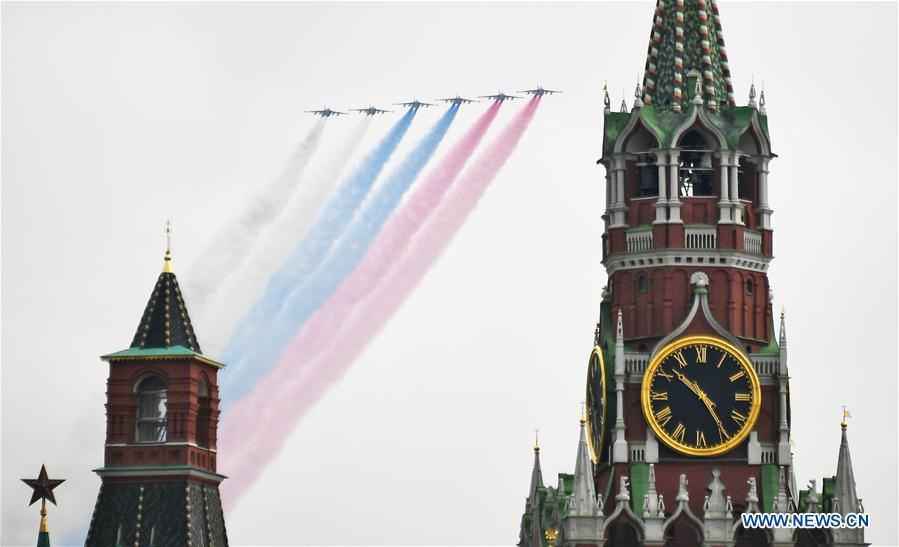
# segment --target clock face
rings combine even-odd
[[[606,419],[606,380],[604,361],[601,348],[596,346],[591,354],[588,366],[588,374],[586,396],[586,424],[588,441],[593,462],[598,463],[603,450]]]
[[[761,396],[758,378],[752,365],[740,350],[724,340],[706,336],[690,336],[668,344],[652,359],[646,371],[642,386],[641,399],[645,417],[657,437],[668,446],[681,453],[699,456],[710,456],[722,454],[734,448],[746,438],[754,425],[759,413]]]

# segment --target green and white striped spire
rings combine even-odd
[[[658,0],[649,43],[643,83],[643,102],[660,110],[671,110],[678,112],[687,109],[693,99],[695,82],[698,77],[701,82],[702,103],[713,111],[721,105],[735,105],[734,93],[718,8],[716,0]]]

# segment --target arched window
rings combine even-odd
[[[656,161],[656,156],[654,152],[644,154],[640,154],[636,164],[638,171],[638,187],[637,195],[640,197],[649,197],[658,196],[658,167]]]
[[[158,377],[152,376],[141,381],[137,389],[137,442],[165,442],[167,430],[167,418],[166,414],[167,398],[167,387],[165,381]]]
[[[644,292],[648,291],[649,285],[648,281],[645,275],[640,274],[637,279],[637,292]]]
[[[713,196],[713,177],[712,150],[701,133],[697,131],[691,131],[684,136],[680,143],[679,190],[681,196],[689,197],[696,196]]]
[[[205,448],[209,448],[209,433],[211,410],[211,405],[208,384],[201,378],[198,382],[198,410],[197,417],[196,440],[198,446]]]
[[[745,283],[745,293],[748,295],[753,295],[754,291],[754,284],[752,279],[747,279]]]

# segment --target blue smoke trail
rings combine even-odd
[[[365,207],[355,219],[322,263],[300,283],[294,286],[282,305],[277,315],[269,318],[265,335],[256,341],[246,352],[241,367],[244,381],[232,387],[227,400],[234,402],[243,396],[252,387],[246,373],[252,372],[254,380],[272,368],[294,334],[306,321],[313,312],[326,301],[360,262],[368,248],[406,192],[433,155],[452,123],[458,111],[458,106],[453,104],[369,199]]]
[[[266,338],[265,332],[292,288],[300,283],[319,266],[334,242],[340,237],[409,128],[417,111],[410,109],[391,129],[372,151],[367,154],[353,173],[341,184],[322,209],[292,253],[282,262],[269,281],[262,297],[251,309],[235,330],[224,352],[224,362],[232,365],[222,382],[229,390],[242,384],[252,370],[242,371],[241,366],[249,366],[243,363],[245,352]]]

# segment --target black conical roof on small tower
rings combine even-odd
[[[198,353],[202,353],[198,342],[176,277],[171,268],[171,252],[167,248],[164,265],[145,309],[130,347],[139,349],[158,348],[170,348],[176,346],[182,346]]]

